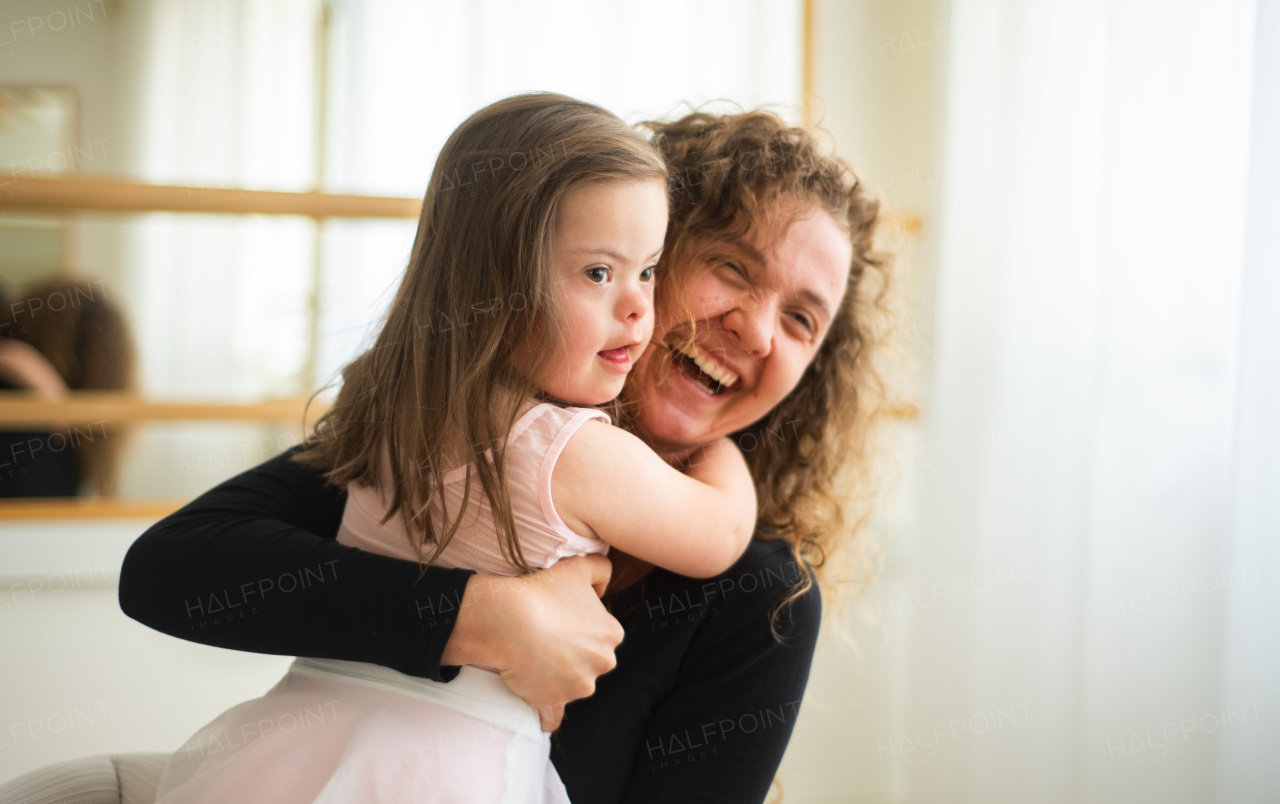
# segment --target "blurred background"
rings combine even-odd
[[[878,580],[843,612],[832,612],[780,780],[785,802],[1280,802],[1280,312],[1280,4],[1272,0],[723,0],[414,2],[401,0],[4,0],[0,19],[0,388],[23,390],[0,397],[0,685],[0,781],[51,762],[97,753],[171,750],[216,713],[271,686],[289,660],[203,648],[151,632],[119,613],[114,588],[125,548],[150,523],[200,492],[298,442],[305,401],[367,343],[408,258],[418,203],[442,141],[474,109],[516,91],[549,89],[593,100],[632,121],[680,114],[691,105],[724,99],[822,123],[836,148],[883,197],[890,216],[882,245],[898,256],[900,384],[919,405],[886,432],[892,455],[879,463]],[[42,330],[53,312],[74,323]],[[69,344],[64,326],[92,334]]]

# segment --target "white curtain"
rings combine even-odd
[[[1024,2],[1017,0],[954,0],[951,9],[935,358],[925,402],[925,439],[943,459],[908,476],[915,515],[903,541],[911,562],[910,598],[944,604],[947,616],[910,618],[902,668],[907,677],[900,729],[876,749],[893,764],[906,797],[920,802],[1259,802],[1280,800],[1280,606],[1277,601],[1280,465],[1279,238],[1280,128],[1280,17],[1276,4],[1235,0]]]
[[[1275,769],[1275,759],[1280,756],[1280,729],[1276,721],[1280,682],[1280,586],[1274,582],[1280,570],[1280,422],[1280,273],[1280,50],[1280,3],[1264,0],[1257,7],[1252,118],[1240,312],[1233,454],[1225,545],[1227,565],[1248,568],[1255,583],[1237,583],[1226,592],[1226,615],[1222,633],[1221,699],[1229,702],[1251,698],[1266,701],[1267,726],[1250,732],[1240,729],[1224,732],[1217,744],[1215,800],[1222,802],[1259,802],[1280,800],[1280,774]]]
[[[145,180],[206,188],[234,187],[295,191],[312,190],[314,179],[315,28],[318,0],[151,0],[135,12],[150,14],[150,48],[142,112],[141,172]],[[221,398],[295,394],[307,346],[307,290],[311,263],[313,227],[307,219],[240,216],[153,215],[137,224],[132,294],[145,391],[154,395]]]

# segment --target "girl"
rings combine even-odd
[[[652,333],[654,272],[668,224],[664,161],[645,140],[603,109],[558,95],[534,94],[501,100],[466,120],[443,147],[429,185],[408,270],[375,345],[345,369],[343,389],[302,459],[349,489],[339,540],[372,551],[437,565],[510,575],[549,566],[563,556],[605,552],[610,544],[644,561],[696,578],[723,573],[743,551],[753,533],[756,510],[753,484],[741,454],[725,439],[702,448],[682,475],[594,407],[613,401]],[[410,676],[376,665],[302,657],[265,697],[233,708],[200,731],[170,759],[160,786],[160,801],[569,801],[548,757],[549,744],[537,715],[492,672],[466,667],[447,685]],[[706,361],[717,388],[731,388],[738,378]],[[697,542],[669,534],[709,533]],[[342,567],[336,565],[330,582],[341,583]]]

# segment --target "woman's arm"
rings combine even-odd
[[[473,665],[498,668],[505,682],[515,693],[539,710],[543,729],[550,732],[560,725],[566,703],[593,694],[597,677],[616,667],[615,650],[624,637],[622,625],[604,609],[599,597],[610,582],[610,561],[600,555],[565,558],[546,570],[515,577],[472,575],[464,595],[459,614],[441,661],[447,665]]]
[[[618,652],[618,669],[601,678],[595,696],[569,704],[563,726],[554,739],[553,758],[572,800],[608,803],[665,801],[750,803],[764,801],[794,728],[806,687],[821,618],[821,599],[816,585],[795,601],[777,620],[778,639],[771,630],[773,610],[789,595],[798,577],[798,566],[785,542],[756,540],[730,571],[702,582],[657,570],[641,583],[608,598],[628,633]]]
[[[319,472],[291,460],[291,451],[225,482],[150,528],[130,548],[120,574],[120,604],[125,613],[150,627],[184,639],[238,650],[372,662],[414,675],[445,681],[457,673],[441,664],[483,663],[507,671],[511,685],[534,706],[555,706],[591,691],[596,676],[613,666],[613,650],[622,638],[621,628],[597,600],[593,587],[608,581],[606,560],[573,561],[536,583],[523,578],[499,579],[431,566],[423,575],[418,564],[361,551],[335,541],[346,494],[325,484]]]
[[[685,576],[704,578],[723,572],[741,556],[753,534],[757,508],[753,482],[739,449],[725,438],[694,452],[686,475],[668,465],[637,437],[621,429],[589,420],[568,441],[552,472],[552,495],[557,512],[573,530],[592,533],[630,555]]]
[[[435,570],[418,583],[418,566],[339,544],[335,539],[345,503],[344,491],[326,486],[320,474],[291,460],[288,452],[223,483],[150,528],[131,547],[122,566],[119,598],[124,613],[155,629],[187,640],[238,650],[373,662],[413,675],[441,679],[439,658],[450,635],[470,572]]]

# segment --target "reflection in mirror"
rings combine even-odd
[[[72,283],[54,279],[64,273],[70,225],[66,220],[11,215],[0,218],[0,361],[0,391],[33,394],[43,399],[63,398],[70,389],[89,388],[124,390],[132,387],[132,349],[120,311],[96,298],[92,283]],[[102,493],[113,489],[122,439],[75,426],[0,430],[0,497],[46,497],[75,496],[81,489]],[[9,178],[77,170],[78,97],[73,89],[53,86],[0,85],[0,164]]]
[[[118,496],[170,509],[222,480],[297,443],[301,438],[302,404],[316,381],[315,349],[308,337],[311,309],[325,310],[310,293],[317,223],[306,218],[151,214],[120,216],[77,207],[74,203],[54,212],[6,211],[0,217],[0,497]],[[22,180],[95,178],[93,172],[130,173],[134,169],[108,150],[100,126],[81,137],[78,92],[64,86],[0,85],[0,193],[11,198],[24,192]],[[57,396],[83,406],[72,420],[32,420],[33,414],[46,415],[41,402]],[[298,403],[272,406],[259,417],[244,409],[270,397]],[[83,394],[112,391],[128,397],[85,398]],[[71,510],[54,506],[40,510],[59,517]],[[29,515],[29,507],[4,510],[7,516]],[[156,411],[186,405],[187,411]],[[346,353],[331,358],[345,363]]]
[[[72,392],[95,391],[132,392],[135,388],[133,336],[121,311],[101,290],[102,282],[52,280],[39,283],[20,295],[6,299],[0,294],[0,309],[6,313],[0,345],[0,392],[22,392],[56,402]],[[125,427],[105,421],[85,424],[71,423],[46,429],[0,431],[0,459],[6,464],[0,474],[0,497],[51,497],[74,496],[81,491],[108,495],[115,490]]]

